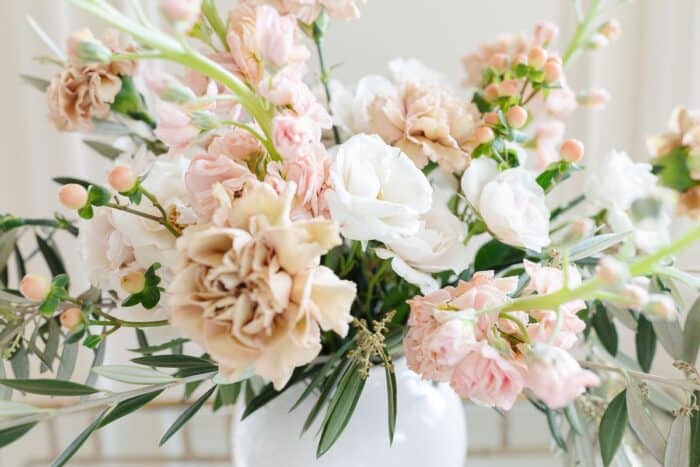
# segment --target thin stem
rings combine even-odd
[[[157,327],[166,326],[170,324],[169,320],[145,321],[132,321],[124,320],[120,319],[101,310],[95,307],[92,311],[99,316],[109,321],[111,325],[123,327],[133,327],[140,328],[153,327]]]
[[[700,385],[691,382],[686,380],[678,379],[671,379],[651,374],[605,365],[588,361],[579,361],[580,365],[587,368],[618,373],[624,375],[629,375],[639,379],[651,381],[660,384],[673,387],[678,387],[690,391],[696,391],[700,390]]]
[[[152,27],[151,23],[146,16],[139,0],[129,0],[131,7],[138,19],[141,24],[148,27]]]
[[[262,135],[249,125],[241,122],[227,120],[221,123],[240,128],[248,132],[260,142],[271,155],[276,152],[270,141],[268,140]],[[281,158],[277,159],[274,159],[280,161]]]
[[[160,59],[164,57],[160,52],[156,51],[148,51],[126,53],[111,54],[110,58],[111,61],[126,61],[146,59]]]
[[[204,0],[202,3],[202,11],[209,24],[227,51],[230,50],[226,36],[227,36],[227,29],[226,25],[222,20],[218,13],[214,0]]]
[[[168,216],[165,210],[162,205],[158,201],[156,196],[147,190],[142,187],[141,186],[141,191],[143,194],[153,205],[155,207],[159,210],[163,219],[167,219],[169,217]]]
[[[590,5],[583,19],[579,21],[579,23],[572,38],[569,43],[562,58],[564,65],[568,64],[579,51],[583,42],[587,37],[590,31],[589,30],[595,20],[601,12],[603,1],[601,0],[592,0]]]
[[[167,218],[167,215],[163,212],[164,217],[160,217],[136,210],[132,208],[118,204],[114,203],[106,203],[105,206],[113,209],[129,213],[145,219],[150,220],[159,224],[166,228],[174,236],[178,238],[181,234],[178,229],[169,222]]]
[[[326,66],[322,44],[323,40],[320,34],[314,34],[314,40],[316,47],[318,57],[321,76],[320,75],[320,80],[323,86],[330,112],[331,94],[329,86],[329,81],[330,73]],[[341,140],[338,128],[334,123],[332,128],[335,144],[341,144]]]

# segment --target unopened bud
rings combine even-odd
[[[192,26],[199,18],[201,9],[202,0],[160,0],[159,6],[161,11],[166,18],[172,22],[179,23]]]
[[[487,112],[483,117],[484,124],[491,126],[495,126],[499,124],[500,120],[498,114],[494,112]]]
[[[543,68],[544,74],[544,78],[547,83],[553,83],[558,82],[561,77],[562,73],[562,66],[557,59],[548,59]]]
[[[520,85],[519,85],[518,81],[510,79],[512,80],[505,80],[499,84],[499,96],[510,97],[515,95],[518,93]]]
[[[649,294],[647,290],[637,285],[632,284],[628,284],[620,291],[620,295],[625,298],[627,302],[626,305],[631,308],[639,310],[646,306],[649,298]]]
[[[479,144],[483,144],[491,142],[495,138],[495,134],[493,130],[487,126],[483,126],[476,129],[474,134],[474,138]]]
[[[94,37],[92,33],[89,29],[85,28],[73,33],[68,40],[68,44],[67,48],[69,57],[75,62],[79,64],[104,63],[110,63],[112,56],[112,51],[105,45]]]
[[[563,142],[560,149],[560,154],[563,160],[572,163],[577,163],[583,158],[584,154],[584,146],[582,142],[578,140],[574,139],[570,139]]]
[[[528,113],[523,107],[519,106],[514,106],[507,111],[506,116],[506,120],[509,126],[513,128],[518,129],[522,128],[526,124],[528,117]]]
[[[499,96],[499,86],[494,83],[490,83],[484,90],[484,97],[488,102],[492,102],[496,100]]]
[[[549,44],[558,36],[559,30],[558,26],[551,22],[543,22],[536,25],[534,33],[534,38],[536,42],[545,46]]]
[[[214,113],[206,111],[195,111],[190,113],[191,122],[193,126],[201,130],[207,131],[216,129],[221,127],[222,125],[220,120]]]
[[[610,41],[606,36],[600,33],[596,33],[591,36],[588,46],[592,49],[599,49],[604,48],[608,46]]]
[[[601,109],[607,105],[610,100],[610,93],[606,89],[599,88],[595,89],[591,89],[582,92],[575,98],[582,107],[596,110]]]
[[[658,318],[664,320],[671,321],[677,318],[678,312],[675,304],[669,296],[661,294],[650,294],[646,306],[643,311],[650,319]]]
[[[108,183],[117,191],[121,193],[128,192],[134,188],[138,179],[133,170],[129,167],[121,165],[117,165],[111,170],[108,177]]]
[[[545,64],[547,60],[548,56],[547,52],[541,47],[536,46],[531,49],[528,54],[528,64],[532,67],[538,69],[542,68]]]
[[[80,309],[76,307],[72,307],[62,312],[59,319],[62,326],[66,329],[71,331],[75,329],[82,321],[82,313]]]
[[[158,70],[152,70],[144,74],[145,81],[150,90],[157,94],[160,98],[166,101],[182,104],[192,101],[198,96],[188,87],[179,82],[178,80],[169,74]]]
[[[70,183],[72,184],[67,184],[61,187],[59,191],[59,202],[65,207],[69,209],[79,209],[86,205],[88,198],[88,192],[84,187],[78,184]]]
[[[31,273],[24,276],[20,282],[19,287],[20,293],[26,298],[32,301],[41,302],[45,300],[51,290],[51,284],[46,278],[40,275]]]
[[[611,19],[599,27],[598,32],[611,42],[618,40],[622,34],[622,29],[621,25],[619,21],[615,19]]]
[[[572,241],[580,240],[587,237],[594,231],[595,227],[595,223],[591,219],[587,218],[580,218],[571,222],[569,229],[569,236]]]
[[[121,288],[126,292],[130,294],[134,294],[143,291],[146,283],[144,272],[141,269],[136,271],[132,271],[128,273],[121,277],[120,284]]]
[[[513,59],[513,65],[514,67],[520,65],[528,65],[528,62],[527,55],[523,53],[516,55]]]
[[[508,58],[505,54],[501,53],[497,53],[492,56],[489,61],[489,66],[493,68],[498,74],[502,74],[506,70],[508,63]]]
[[[600,259],[597,272],[598,277],[604,285],[610,288],[618,288],[623,285],[629,276],[629,271],[627,265],[616,259],[610,256],[606,256]]]

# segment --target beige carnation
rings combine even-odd
[[[409,82],[402,85],[396,97],[377,97],[370,105],[368,111],[370,130],[378,134],[388,143],[401,148],[420,169],[427,164],[429,160],[436,162],[447,172],[462,172],[469,164],[469,152],[472,148],[471,139],[478,122],[478,113],[472,105],[461,102],[446,89],[430,84]]]
[[[319,256],[341,242],[337,224],[324,219],[290,222],[289,211],[295,188],[293,184],[279,196],[268,184],[254,182],[241,198],[230,197],[221,201],[232,213],[224,225],[204,225],[187,228],[177,242],[179,260],[170,289],[173,311],[171,317],[172,324],[199,344],[219,363],[221,373],[233,379],[252,367],[256,374],[273,382],[278,389],[284,386],[296,367],[312,361],[321,351],[320,330],[332,330],[344,337],[351,319],[350,309],[355,296],[355,284],[337,278],[331,270],[319,265]],[[219,197],[223,196],[222,190],[216,190]]]

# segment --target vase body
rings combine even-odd
[[[316,398],[312,395],[293,411],[289,411],[304,389],[304,384],[296,385],[243,421],[236,417],[233,424],[233,467],[423,467],[432,465],[443,467],[464,467],[467,449],[467,434],[462,401],[449,387],[425,381],[407,368],[404,359],[395,361],[397,385],[397,423],[393,445],[388,444],[387,402],[384,371],[382,367],[372,369],[354,414],[344,432],[332,448],[318,460],[315,456],[320,422],[325,414],[325,407],[317,418],[316,423],[300,438],[301,428]],[[236,411],[240,415],[242,406]]]

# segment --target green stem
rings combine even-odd
[[[110,325],[124,327],[146,328],[151,327],[159,327],[169,325],[169,320],[145,321],[132,321],[124,320],[120,319],[101,310],[95,307],[92,311],[99,316],[109,321]]]
[[[165,213],[163,213],[164,217],[160,217],[139,211],[119,204],[112,203],[108,203],[104,205],[104,206],[140,217],[145,219],[150,220],[159,224],[166,228],[174,237],[179,237],[181,234],[178,229],[169,222]]]
[[[592,0],[590,5],[582,21],[580,21],[571,40],[568,45],[562,58],[564,65],[568,64],[579,51],[582,45],[582,42],[587,39],[590,31],[589,30],[595,20],[602,10],[603,2],[602,0]]]
[[[323,49],[323,43],[322,45],[323,37],[319,34],[314,34],[314,44],[315,42],[319,62],[320,72],[320,80],[323,86],[330,112],[331,96],[329,82],[330,73],[326,66]],[[341,140],[338,128],[334,123],[332,128],[335,144],[341,144]]]
[[[204,0],[202,3],[202,11],[209,24],[212,28],[227,51],[230,50],[227,41],[227,29],[226,25],[222,20],[218,13],[214,0]]]
[[[157,208],[161,214],[162,218],[167,220],[168,216],[165,210],[162,205],[158,201],[156,196],[141,186],[141,191],[146,198],[151,202],[153,206]]]

